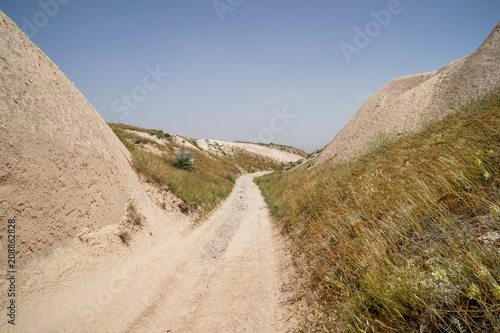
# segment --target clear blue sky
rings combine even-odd
[[[13,19],[76,85],[102,116],[106,120],[159,129],[193,138],[209,138],[232,141],[255,137],[310,150],[325,146],[349,120],[367,97],[392,79],[400,76],[435,70],[474,51],[500,20],[500,0],[399,0],[354,0],[220,0],[216,11],[213,0],[145,0],[141,1],[95,0],[0,0],[0,9]],[[355,26],[371,35],[370,41],[358,39],[358,53],[351,54],[349,64],[340,46],[349,44],[355,47]],[[274,112],[285,110],[296,117],[287,119],[285,127]],[[388,11],[392,17],[381,15],[379,24],[370,12]],[[164,72],[155,80],[147,71]]]

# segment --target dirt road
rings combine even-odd
[[[125,254],[95,256],[82,260],[80,252],[71,254],[71,250],[55,253],[40,262],[38,268],[32,268],[33,281],[29,281],[30,294],[20,301],[18,324],[13,332],[284,332],[288,326],[281,278],[284,259],[279,238],[273,231],[267,208],[258,188],[253,182],[253,175],[245,175],[238,180],[232,193],[222,206],[200,227],[188,231],[149,236],[153,241],[132,244]],[[62,256],[66,259],[68,267],[60,268]],[[55,271],[46,267],[57,262],[59,268]]]

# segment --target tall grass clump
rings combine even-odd
[[[358,159],[334,165],[327,163],[308,170],[305,166],[289,172],[280,171],[257,179],[271,210],[282,230],[291,240],[295,263],[304,281],[301,307],[296,309],[299,331],[379,332],[497,332],[500,324],[500,92],[474,102],[419,133],[400,137]]]

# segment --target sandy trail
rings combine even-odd
[[[287,329],[285,306],[286,298],[282,291],[282,269],[285,259],[279,237],[273,230],[268,211],[259,189],[253,182],[254,175],[245,175],[238,180],[232,193],[224,203],[201,227],[185,232],[173,232],[158,236],[165,239],[146,245],[131,246],[128,253],[88,259],[86,264],[67,268],[63,274],[54,274],[51,270],[41,271],[37,281],[43,281],[21,304],[18,324],[13,332],[281,332]],[[58,255],[54,253],[52,260],[58,260]],[[42,262],[46,266],[51,262]]]
[[[188,256],[182,256],[182,278],[175,283],[167,282],[154,305],[142,314],[134,324],[129,328],[129,332],[158,332],[171,330],[173,332],[271,332],[280,331],[276,323],[279,312],[279,296],[280,284],[270,221],[264,201],[251,176],[245,176],[238,181],[232,194],[222,208],[206,223],[210,226],[210,230],[203,231],[203,235],[191,235],[187,246],[192,248]]]

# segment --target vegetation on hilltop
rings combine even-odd
[[[189,212],[197,214],[199,219],[204,218],[218,203],[229,195],[234,185],[237,176],[243,173],[267,170],[276,170],[279,166],[275,161],[253,154],[248,154],[241,150],[235,150],[233,155],[221,157],[204,151],[194,150],[190,151],[181,144],[175,142],[171,135],[160,130],[150,130],[127,125],[110,123],[109,126],[132,154],[132,167],[149,182],[158,186],[167,186],[174,194],[185,202],[186,208]],[[137,132],[147,133],[156,136],[162,143],[141,136]],[[187,161],[179,159],[186,154],[190,156]]]
[[[373,149],[360,158],[339,164],[326,163],[308,170],[309,163],[290,171],[283,170],[256,179],[283,233],[291,239],[295,263],[304,281],[302,304],[296,311],[300,331],[379,332],[494,332],[500,324],[500,90],[491,95],[473,102],[437,123],[429,126],[419,133],[398,138]]]
[[[159,139],[166,139],[170,141],[171,141],[172,135],[168,133],[163,132],[163,130],[150,129],[146,129],[130,125],[109,123],[108,125],[114,130],[114,128],[119,128],[121,133],[125,130],[132,131],[136,131],[146,133],[155,136]],[[133,133],[128,133],[128,135],[132,135],[133,137]]]

